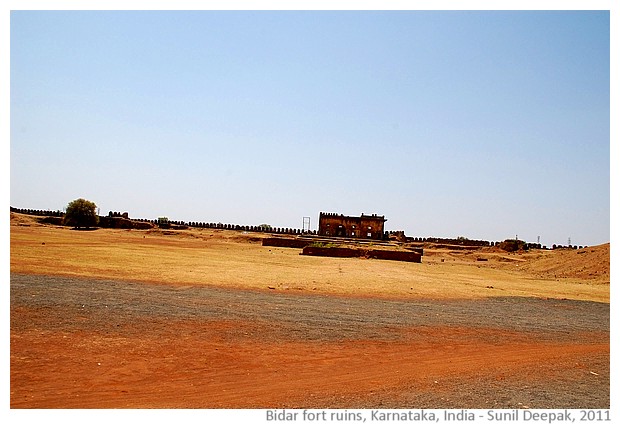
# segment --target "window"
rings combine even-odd
[[[368,232],[367,235],[367,237],[371,237],[372,236],[371,232]]]

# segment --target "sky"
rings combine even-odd
[[[10,203],[11,207],[60,210],[77,197],[95,202],[103,215],[111,211],[128,212],[131,217],[153,219],[163,215],[175,220],[300,228],[308,215],[315,230],[321,210],[356,216],[375,213],[387,217],[386,230],[402,230],[411,237],[463,237],[493,241],[515,238],[546,244],[593,245],[610,242],[610,11],[53,11],[10,11]]]

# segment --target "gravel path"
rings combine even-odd
[[[450,326],[466,326],[505,329],[557,338],[573,338],[575,333],[593,331],[609,333],[610,320],[609,305],[597,302],[510,297],[476,300],[438,300],[412,301],[341,297],[275,292],[262,292],[211,287],[177,287],[113,281],[30,275],[11,274],[11,305],[24,305],[38,307],[60,307],[90,315],[84,322],[92,325],[109,324],[138,317],[160,317],[170,319],[225,319],[259,321],[289,325],[292,335],[299,335],[308,340],[317,340],[361,337],[366,338],[379,327]],[[19,320],[14,320],[11,327],[18,328]]]

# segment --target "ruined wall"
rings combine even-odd
[[[310,256],[316,256],[339,257],[344,258],[361,257],[365,255],[365,251],[362,249],[345,248],[333,247],[320,247],[308,246],[303,248],[302,254]]]
[[[49,224],[58,226],[62,226],[63,224],[63,217],[52,216],[49,216],[36,220],[40,223],[45,224]]]
[[[385,250],[373,249],[367,252],[367,256],[370,258],[400,261],[421,263],[422,255],[421,253],[410,251],[393,251]]]
[[[99,222],[98,226],[102,228],[109,228],[132,229],[149,229],[154,228],[154,224],[150,222],[146,222],[142,221],[132,220],[125,217],[112,217],[109,216],[105,217],[99,217]]]
[[[324,247],[308,246],[303,248],[302,255],[313,256],[336,257],[344,258],[363,257],[375,259],[389,260],[421,263],[422,253],[407,251],[396,251],[373,249],[352,248],[330,247]]]
[[[370,215],[363,215],[356,217],[333,213],[325,213],[321,212],[319,216],[319,227],[318,234],[323,236],[355,238],[362,239],[374,239],[381,240],[385,238],[384,231],[384,224],[386,220],[384,216]]]
[[[466,246],[485,247],[494,245],[490,242],[485,240],[478,240],[458,238],[452,239],[448,238],[426,237],[407,237],[407,241],[410,242],[422,243],[424,242],[429,243],[440,244],[455,245]]]

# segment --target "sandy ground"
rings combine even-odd
[[[426,248],[422,264],[352,258],[327,258],[300,256],[300,249],[261,246],[262,234],[257,234],[209,229],[192,229],[185,231],[141,231],[113,230],[77,231],[60,227],[41,226],[29,216],[11,214],[11,272],[76,276],[84,278],[127,280],[183,286],[224,286],[237,289],[299,291],[315,294],[331,294],[416,299],[438,298],[443,299],[461,298],[466,299],[505,296],[541,297],[609,302],[609,244],[571,251],[534,251],[522,253],[508,253],[489,248],[477,250],[457,250],[431,246]]]
[[[340,261],[300,256],[294,249],[268,249],[237,235],[220,236],[217,243],[198,237],[158,236],[152,257],[162,259],[176,244],[186,261],[182,267],[204,274],[183,276],[175,269],[167,269],[174,256],[159,265],[160,282],[152,282],[150,263],[141,273],[137,259],[144,257],[137,241],[148,239],[143,232],[99,232],[99,237],[60,228],[19,225],[23,218],[11,226],[11,408],[608,408],[610,404],[609,289],[605,272],[592,276],[581,268],[568,277],[557,253],[536,256],[504,254],[482,267],[477,255],[439,250],[422,264],[362,260]],[[563,255],[568,258],[599,257],[583,266],[605,271],[605,260],[598,262],[604,249]],[[193,254],[214,257],[210,251],[229,257],[217,259],[220,271],[209,273]],[[229,283],[229,271],[261,265],[269,257],[273,263]],[[500,258],[516,258],[521,265],[502,266]],[[299,267],[296,277],[287,275],[295,258]],[[435,288],[425,295],[416,281]],[[370,286],[345,287],[368,278]],[[372,266],[360,275],[354,273],[365,262]],[[478,292],[470,298],[462,289]],[[125,267],[116,260],[122,257],[128,261]],[[413,280],[405,275],[416,271]],[[400,275],[403,286],[394,280]]]

